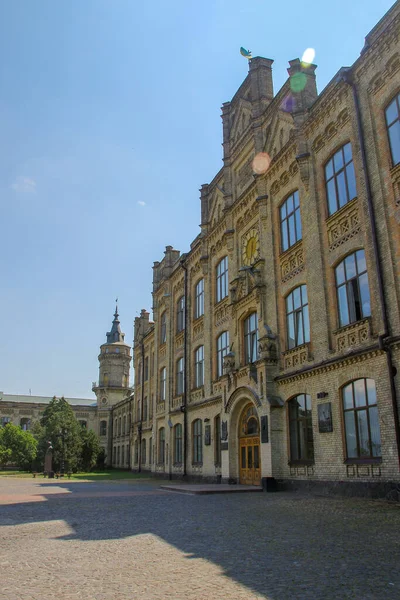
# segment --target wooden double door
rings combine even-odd
[[[240,483],[248,485],[261,485],[261,473],[260,450],[260,439],[258,435],[253,437],[240,438],[239,460],[240,464]]]

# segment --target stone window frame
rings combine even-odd
[[[205,362],[204,355],[204,345],[199,345],[194,352],[194,387],[199,388],[204,386],[204,366]]]
[[[144,362],[144,381],[148,381],[149,377],[149,358],[150,357],[146,356]]]
[[[341,257],[334,267],[337,309],[339,328],[361,321],[366,318],[371,316],[371,298],[367,265],[364,247],[350,252],[343,257]],[[365,302],[369,305],[369,310],[365,311],[363,307],[363,296],[360,284],[362,278],[366,279],[366,287],[368,294],[368,298],[364,298]],[[348,267],[346,261],[353,256],[355,257],[355,276],[348,277]],[[343,321],[342,316],[345,307],[348,315],[348,322]],[[365,269],[359,272],[359,260],[365,262]],[[343,269],[344,275],[343,282],[339,277],[341,266]],[[363,253],[363,258],[359,257],[359,253]],[[344,289],[345,297],[343,295],[342,289]]]
[[[160,384],[160,402],[164,402],[166,399],[166,377],[167,379],[166,372],[166,367],[162,367],[160,370],[160,378],[159,376]]]
[[[227,297],[228,297],[229,291],[229,283],[228,279],[229,267],[229,263],[228,256],[226,255],[217,263],[215,271],[216,275],[215,279],[216,283],[216,305]]]
[[[219,334],[216,340],[216,345],[217,351],[216,356],[217,360],[216,365],[216,370],[217,378],[222,377],[224,373],[223,370],[223,358],[229,353],[230,349],[229,330],[225,330]],[[227,342],[223,347],[222,343],[222,338],[226,335]],[[221,339],[221,344],[220,342]]]
[[[184,379],[185,375],[184,368],[184,359],[185,358],[181,357],[177,359],[176,364],[175,374],[176,376],[176,386],[175,390],[177,396],[181,396],[184,392]]]
[[[332,153],[324,164],[324,176],[326,197],[328,212],[328,216],[331,216],[352,200],[357,197],[357,184],[354,166],[352,143],[349,140],[345,142]],[[343,173],[346,200],[342,205],[340,202],[340,187],[338,183]],[[353,175],[354,191],[349,184],[349,174]],[[350,147],[350,159],[346,158],[345,148]],[[335,201],[335,205],[334,210],[331,210],[331,199]],[[336,164],[341,160],[343,164],[341,166]],[[330,196],[330,188],[334,196]],[[333,188],[329,185],[333,181]],[[330,173],[330,164],[332,169]]]
[[[22,417],[20,420],[20,428],[24,431],[30,431],[32,422],[30,417]]]
[[[343,385],[340,390],[342,414],[343,438],[345,458],[344,460],[345,464],[382,463],[382,450],[380,424],[375,380],[371,378],[366,377],[352,380]],[[360,443],[360,432],[359,413],[366,412],[366,419],[368,439],[368,443],[370,450],[369,454],[362,454]],[[356,439],[356,456],[349,456],[348,425],[348,419],[345,415],[350,415],[352,412],[354,416],[354,431]],[[371,433],[371,409],[377,414],[375,419],[379,441],[380,452],[374,455],[371,449],[373,444]],[[359,382],[363,382],[363,386],[365,397],[365,404],[355,405],[361,401],[356,399],[355,385]],[[346,391],[351,388],[352,407],[346,408]],[[373,386],[373,390],[368,390],[368,386],[367,382],[372,382]],[[368,401],[371,396],[375,401]]]
[[[192,465],[203,465],[203,454],[202,425],[202,421],[200,418],[196,418],[192,423]]]
[[[309,308],[307,284],[303,283],[292,289],[285,297],[285,310],[286,332],[286,339],[287,349],[290,350],[310,342],[311,335],[310,328]],[[293,343],[291,343],[290,330],[290,321],[293,314],[293,332],[294,334]],[[295,296],[298,289],[300,292],[300,306],[295,307]],[[301,322],[301,329],[302,339],[298,334],[300,333],[299,324]],[[303,302],[304,293],[307,301]]]
[[[194,319],[197,319],[204,315],[204,278],[202,278],[195,284],[195,292],[194,315]]]
[[[100,420],[99,427],[99,435],[102,437],[107,436],[107,421],[105,420]]]
[[[159,466],[160,465],[164,465],[165,463],[165,427],[160,427],[158,431],[158,457],[157,457]]]
[[[297,188],[287,196],[281,204],[279,208],[281,243],[281,251],[282,253],[287,251],[302,239],[302,227],[300,206],[299,191]],[[290,220],[293,216],[293,223],[295,239],[292,243],[290,240]],[[290,201],[292,201],[293,209],[290,209]],[[286,245],[284,241],[285,237],[284,232],[286,232]],[[299,229],[301,233],[297,233]]]
[[[393,96],[386,105],[384,111],[385,122],[389,148],[391,160],[391,167],[393,168],[400,164],[400,141],[399,143],[399,147],[397,151],[399,155],[396,163],[393,152],[392,142],[390,135],[390,129],[397,124],[396,129],[400,129],[400,91],[396,91],[398,92]],[[394,103],[397,109],[397,116],[392,121],[388,122],[388,111]]]
[[[166,343],[167,339],[167,311],[165,310],[162,314],[160,320],[160,345]]]
[[[181,423],[178,423],[174,426],[173,431],[174,453],[174,465],[181,465],[183,461],[183,429]]]
[[[176,332],[178,333],[182,332],[185,328],[185,297],[184,295],[180,296],[180,297],[177,302],[176,317]]]
[[[258,349],[258,318],[257,311],[252,311],[247,317],[243,319],[243,349],[244,365],[252,364],[259,358]],[[251,322],[254,318],[255,322],[254,329],[250,329],[252,326]]]
[[[315,461],[314,440],[312,418],[312,404],[311,395],[304,393],[300,393],[290,398],[287,402],[287,420],[289,465],[295,464],[312,465]],[[305,399],[305,415],[299,415],[299,399]],[[295,440],[297,448],[297,456],[294,455],[292,445]],[[294,405],[297,401],[297,407]]]

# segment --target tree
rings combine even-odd
[[[81,436],[82,446],[81,455],[79,463],[80,468],[85,471],[89,471],[95,466],[97,462],[97,458],[101,450],[99,439],[95,432],[91,430],[81,429]]]
[[[82,447],[81,428],[70,405],[63,397],[58,399],[53,397],[43,414],[42,418],[40,422],[41,427],[39,443],[42,454],[47,447],[47,442],[51,442],[53,449],[53,467],[56,471],[60,470],[63,461],[65,470],[75,471],[77,469]]]
[[[11,423],[0,429],[0,462],[4,463],[11,462],[19,467],[26,469],[30,469],[35,458],[36,459],[38,442],[29,431],[24,431],[19,427]]]

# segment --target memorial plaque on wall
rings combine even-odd
[[[211,426],[209,425],[205,425],[205,429],[204,444],[207,446],[211,444]]]
[[[261,416],[261,443],[268,443],[269,439],[268,434],[268,416]]]
[[[331,404],[329,401],[328,403],[318,404],[318,419],[319,431],[320,433],[331,432],[333,431],[332,415],[331,408]]]
[[[226,450],[228,450],[228,441],[222,441],[221,444],[221,451]]]
[[[222,441],[226,441],[228,438],[228,432],[227,425],[227,421],[222,421],[221,432],[221,439]]]

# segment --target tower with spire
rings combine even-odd
[[[116,305],[112,326],[110,331],[106,333],[106,342],[100,346],[100,353],[98,357],[99,363],[99,378],[98,382],[94,382],[92,388],[96,395],[99,409],[109,408],[127,396],[131,391],[129,385],[129,381],[131,357],[130,346],[124,342],[125,334],[121,332],[118,310],[118,305]]]

